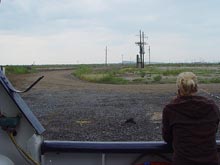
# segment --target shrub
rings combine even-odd
[[[142,69],[140,72],[140,76],[143,78],[144,78],[146,74]]]
[[[160,82],[162,78],[162,76],[160,75],[155,76],[153,78],[154,82]]]

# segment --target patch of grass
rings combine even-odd
[[[214,83],[220,83],[220,78],[218,77],[215,77],[211,78],[198,78],[199,83],[207,84]]]
[[[128,82],[128,80],[122,79],[124,78],[116,77],[117,71],[116,69],[101,71],[95,72],[91,67],[84,65],[83,65],[81,66],[73,72],[74,75],[79,78],[86,81],[98,83],[111,84],[127,84]]]
[[[29,66],[7,66],[5,67],[6,69],[6,75],[11,74],[23,74],[32,73],[36,71],[33,67]]]
[[[101,66],[83,65],[79,66],[74,72],[74,75],[81,79],[91,82],[110,84],[126,84],[145,83],[149,84],[162,83],[175,83],[177,75],[183,72],[194,72],[198,77],[200,83],[220,83],[220,79],[218,75],[220,72],[219,70],[220,68],[218,65],[208,65],[200,64],[196,65],[192,64],[167,64],[163,65],[163,64],[156,65],[148,65],[144,68],[135,68],[135,66],[123,66],[123,68],[118,66],[105,66],[99,65]],[[137,79],[132,79],[135,78]]]
[[[125,67],[127,68],[123,68],[119,69],[117,73],[120,74],[132,73],[132,74],[136,73],[139,69],[138,68],[130,67]]]
[[[195,69],[193,72],[197,75],[209,75],[217,72],[215,71],[217,70],[209,69]]]
[[[210,81],[212,83],[220,83],[220,78],[211,78]]]
[[[95,82],[99,83],[112,84],[127,84],[128,82],[129,81],[122,78],[113,76],[114,75],[108,74],[107,75],[100,79]]]
[[[198,80],[200,84],[205,84],[216,83],[220,83],[220,77],[204,78],[206,77],[198,77]]]
[[[75,76],[81,79],[81,77],[82,79],[84,75],[87,74],[91,73],[92,71],[91,67],[90,67],[86,65],[81,65],[73,72],[74,76]]]
[[[132,82],[135,83],[141,83],[146,82],[145,79],[141,78],[136,78],[138,79],[133,79]]]
[[[100,80],[101,79],[102,79],[107,76],[107,74],[101,73],[96,73],[98,74],[94,73],[89,73],[91,74],[85,74],[81,75],[81,79],[91,82],[96,82]]]
[[[142,70],[140,70],[140,75],[143,79],[144,78],[146,74],[147,73]]]
[[[164,77],[162,78],[162,82],[165,84],[171,84],[176,83],[176,77],[172,76],[174,77]]]
[[[161,72],[164,76],[167,76],[171,75],[176,76],[182,72],[185,72],[187,70],[185,69],[174,69],[170,70],[172,69],[168,69],[163,71],[162,69]]]

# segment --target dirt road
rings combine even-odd
[[[142,141],[161,140],[161,113],[164,106],[171,98],[175,96],[176,88],[175,84],[144,85],[111,85],[90,83],[79,80],[71,75],[72,70],[64,70],[60,71],[50,71],[31,74],[10,76],[13,85],[20,89],[24,89],[29,84],[43,74],[45,78],[29,92],[21,95],[46,129],[47,130],[44,134],[45,139],[62,140],[89,141]],[[220,84],[212,84],[210,85],[201,85],[199,94],[210,97],[209,92],[215,95],[220,95]],[[218,106],[220,101],[216,99]]]

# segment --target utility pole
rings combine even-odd
[[[122,66],[123,64],[123,54],[121,55],[122,57]]]
[[[105,64],[107,67],[107,47],[106,45],[105,54]]]
[[[143,40],[142,53],[143,56],[142,61],[142,68],[144,68],[144,56],[145,52],[144,47],[145,43],[144,40],[145,36],[143,31],[142,34],[142,42]]]
[[[150,44],[149,46],[149,50],[148,48],[149,54],[149,65],[151,63],[150,58]]]
[[[138,45],[140,50],[139,49],[139,53],[141,54],[137,55],[137,67],[141,66],[139,67],[144,68],[144,56],[145,52],[144,49],[144,45],[146,45],[146,41],[145,43],[144,38],[146,38],[143,31],[142,33],[140,29],[140,36],[139,34],[140,40],[141,41],[134,43]]]
[[[140,45],[139,43],[140,52],[139,50],[140,56],[141,67],[142,69],[143,56],[142,58],[143,53],[142,40],[141,34],[142,36],[141,31],[140,29]]]

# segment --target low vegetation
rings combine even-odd
[[[210,83],[220,83],[220,64],[205,64],[207,63],[202,64],[157,64],[145,65],[145,68],[141,69],[142,68],[136,68],[135,65],[122,65],[118,64],[112,65],[107,65],[109,66],[99,64],[87,65],[45,65],[37,66],[39,65],[29,66],[6,66],[6,74],[22,74],[31,73],[39,71],[59,69],[73,69],[73,75],[80,79],[85,81],[97,83],[112,84],[145,84],[172,83],[176,83],[176,77],[179,73],[188,71],[193,72],[198,76],[199,83],[209,84]]]
[[[74,76],[75,76],[83,80],[85,80],[91,82],[101,83],[110,84],[127,84],[128,82],[128,81],[122,78],[116,76],[117,72],[115,69],[108,70],[102,69],[104,70],[98,69],[96,70],[93,66],[93,68],[87,65],[81,65],[73,72]]]
[[[152,65],[146,65],[145,68],[141,69],[131,65],[123,66],[117,65],[117,67],[109,65],[110,66],[99,65],[101,66],[82,65],[78,66],[78,68],[74,70],[73,74],[77,77],[83,80],[91,82],[111,84],[140,84],[140,83],[144,84],[167,83],[176,83],[176,77],[179,73],[188,71],[189,72],[194,72],[198,77],[200,83],[220,83],[220,64],[163,64],[154,64]]]
[[[32,73],[36,71],[33,67],[29,66],[7,66],[5,67],[6,73],[6,75],[13,74],[23,74]]]

